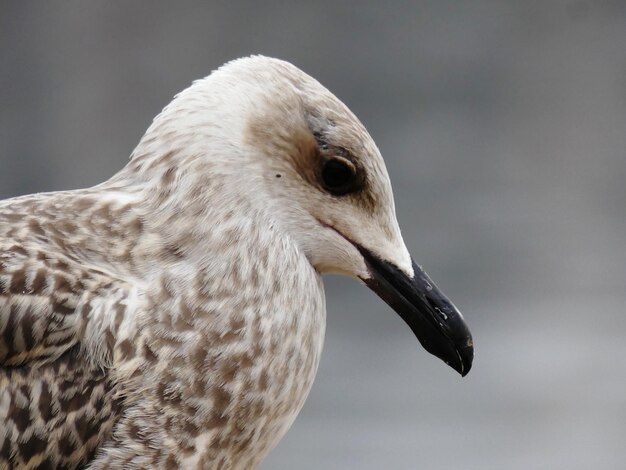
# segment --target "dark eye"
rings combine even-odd
[[[356,186],[356,170],[351,162],[343,159],[333,158],[324,163],[321,174],[324,188],[332,194],[337,195],[344,195],[354,190]]]

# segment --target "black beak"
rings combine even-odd
[[[402,317],[427,351],[444,361],[463,376],[467,375],[472,365],[473,355],[473,342],[471,334],[461,314],[456,308],[437,287],[426,273],[413,261],[414,277],[410,278],[393,264],[380,259],[364,248],[357,247],[365,259],[371,278],[362,280]]]

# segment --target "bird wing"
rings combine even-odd
[[[87,462],[110,434],[121,408],[116,393],[116,386],[103,362],[97,360],[98,353],[110,353],[114,334],[104,328],[102,336],[87,344],[85,338],[90,335],[96,318],[115,317],[115,305],[124,300],[124,286],[104,273],[82,267],[59,252],[34,243],[20,242],[13,238],[0,238],[0,468],[74,468]]]
[[[0,366],[22,366],[32,361],[50,361],[59,357],[65,352],[78,343],[82,323],[80,304],[85,304],[83,281],[68,271],[70,265],[65,261],[46,254],[37,250],[29,251],[18,244],[8,244],[0,242]]]

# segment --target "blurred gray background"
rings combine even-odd
[[[395,190],[399,220],[411,252],[465,314],[476,340],[475,368],[465,380],[423,350],[402,321],[371,292],[350,279],[328,278],[328,340],[316,383],[294,427],[263,465],[262,469],[314,469],[626,469],[626,19],[626,1],[531,1],[302,2],[0,1],[0,197],[89,186],[105,179],[121,168],[151,120],[178,91],[229,59],[257,52],[289,60],[315,77],[346,102],[368,127],[385,157]]]

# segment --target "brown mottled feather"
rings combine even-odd
[[[79,242],[71,242],[74,223],[51,216],[51,195],[17,199],[8,207],[0,208],[0,424],[0,468],[74,468],[92,457],[96,449],[110,433],[119,411],[120,401],[115,396],[115,388],[103,363],[99,364],[84,351],[81,339],[88,326],[93,309],[100,299],[109,297],[112,293],[112,280],[102,272],[79,265],[76,259],[71,259],[71,250],[65,255],[57,247]],[[75,198],[65,198],[70,210]]]
[[[363,278],[369,275],[364,260],[350,240],[375,248],[378,255],[409,272],[412,266],[395,218],[390,183],[380,154],[362,124],[327,89],[291,65],[274,59],[254,57],[232,62],[179,94],[156,118],[136,148],[128,165],[106,182],[89,189],[26,196],[0,202],[0,468],[181,468],[249,470],[256,467],[290,427],[310,390],[319,362],[325,331],[325,304],[321,272],[335,272]],[[320,183],[320,165],[337,153],[350,160],[360,175],[359,191],[342,198],[326,193]]]

